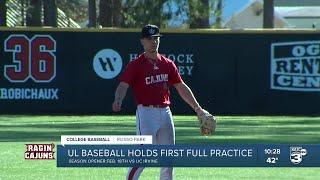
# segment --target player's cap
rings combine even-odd
[[[146,25],[142,28],[141,35],[142,38],[149,37],[161,37],[162,35],[161,36],[159,28],[155,25],[147,24],[149,25]]]

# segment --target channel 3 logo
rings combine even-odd
[[[290,147],[290,161],[294,164],[298,164],[302,162],[303,155],[304,156],[308,155],[307,154],[307,150],[302,148],[303,147]]]

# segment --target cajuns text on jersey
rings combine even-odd
[[[126,68],[120,78],[120,81],[127,82],[132,88],[134,93],[135,100],[137,104],[150,105],[170,105],[170,100],[169,98],[170,94],[169,87],[174,84],[184,82],[179,74],[176,66],[173,61],[159,54],[157,56],[157,60],[153,63],[146,58],[144,54],[142,54],[137,57],[139,58],[129,62]]]

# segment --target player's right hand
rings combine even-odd
[[[123,102],[115,100],[112,105],[112,107],[113,111],[117,112],[121,111],[121,107],[122,103]]]

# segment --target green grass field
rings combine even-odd
[[[50,160],[24,160],[25,144],[30,143],[53,143],[60,144],[60,135],[130,135],[135,133],[135,118],[132,116],[28,116],[0,115],[0,179],[52,179],[56,180],[65,179],[125,179],[127,168],[56,168],[56,161]],[[195,116],[175,116],[176,138],[176,144],[189,143],[247,143],[251,144],[258,143],[309,144],[320,144],[320,117],[313,117],[247,116],[224,116],[218,117],[218,126],[216,134],[207,138],[199,136],[199,132]],[[320,168],[175,168],[175,179],[190,179],[194,180],[199,179],[296,179],[319,179],[320,175]],[[141,179],[159,179],[159,168],[146,168],[142,174]]]

